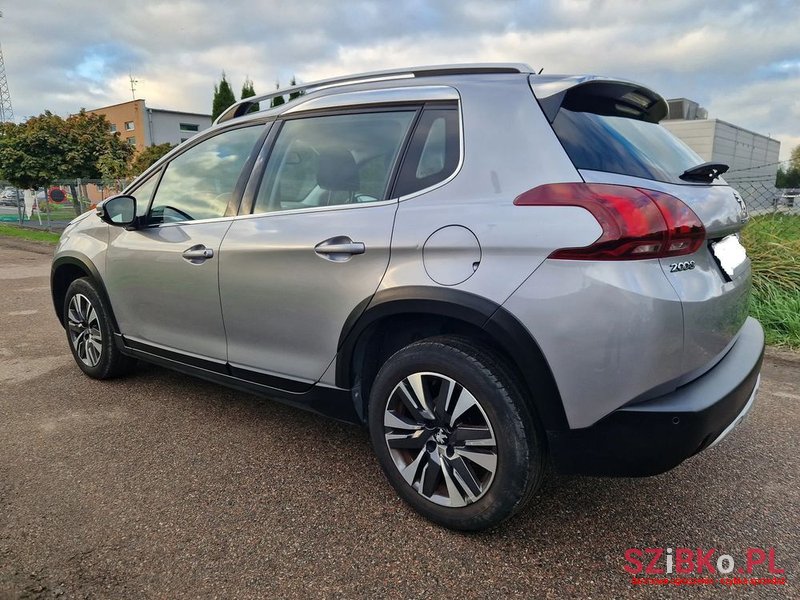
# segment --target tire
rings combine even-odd
[[[444,336],[416,342],[396,352],[380,369],[371,390],[368,417],[371,440],[382,469],[399,495],[423,516],[448,528],[466,531],[476,531],[495,526],[519,511],[540,486],[544,470],[545,450],[534,417],[513,376],[490,351],[465,338]]]
[[[73,281],[67,289],[63,308],[65,330],[70,349],[76,362],[86,375],[96,379],[109,379],[128,374],[135,366],[136,360],[121,353],[114,342],[114,333],[109,309],[98,292],[93,281],[88,278],[80,278]]]

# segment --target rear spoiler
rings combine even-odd
[[[609,116],[618,116],[656,123],[667,116],[668,108],[666,101],[660,95],[645,87],[632,82],[592,76],[550,76],[530,75],[529,80],[532,90],[547,118],[552,123],[560,108]]]

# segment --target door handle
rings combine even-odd
[[[190,247],[181,254],[183,258],[194,264],[200,264],[206,260],[213,257],[214,253],[213,249],[208,248],[201,244]]]
[[[346,236],[337,236],[319,243],[314,248],[315,252],[323,258],[336,262],[340,262],[347,261],[355,255],[364,254],[366,250],[366,245],[362,242],[355,242]]]

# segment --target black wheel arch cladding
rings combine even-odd
[[[341,388],[351,388],[358,373],[359,350],[382,320],[403,316],[438,317],[458,321],[477,328],[501,351],[521,377],[525,392],[544,428],[548,430],[564,430],[569,428],[557,385],[545,357],[536,341],[524,325],[503,307],[484,297],[457,289],[429,286],[403,286],[378,292],[357,305],[346,320],[340,334],[336,364],[336,385]],[[368,400],[354,393],[357,412],[363,417],[363,406],[357,405]]]

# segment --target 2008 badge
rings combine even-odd
[[[693,261],[688,261],[676,263],[673,263],[669,265],[671,273],[684,271],[691,270],[695,268],[695,261],[691,260]]]

